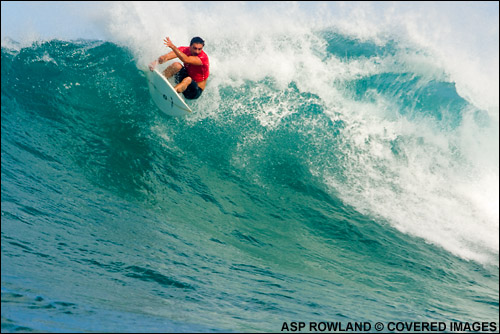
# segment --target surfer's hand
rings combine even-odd
[[[149,64],[149,67],[150,71],[153,71],[158,64],[158,60],[155,60]]]
[[[166,37],[166,39],[164,39],[165,45],[170,48],[173,49],[175,46],[171,41],[169,37]]]

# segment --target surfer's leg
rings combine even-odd
[[[182,69],[182,65],[180,63],[176,62],[166,68],[163,73],[166,78],[170,78]]]
[[[185,77],[180,83],[175,86],[175,90],[179,93],[180,93],[184,92],[191,83],[192,81],[191,77]]]

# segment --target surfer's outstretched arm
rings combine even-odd
[[[152,72],[158,64],[162,64],[170,60],[177,58],[177,55],[175,54],[176,53],[172,51],[159,57],[149,64],[149,68]]]
[[[167,38],[164,40],[165,45],[173,50],[171,51],[174,52],[176,57],[177,57],[185,64],[189,64],[199,66],[203,65],[202,61],[201,60],[198,56],[189,56],[184,53],[177,48],[171,41],[169,37],[165,37]]]

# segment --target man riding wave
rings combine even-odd
[[[196,99],[200,97],[206,85],[207,79],[209,75],[209,59],[207,55],[203,50],[204,44],[204,40],[199,37],[192,38],[189,47],[183,46],[177,48],[171,41],[168,36],[164,41],[166,46],[170,48],[172,51],[160,57],[149,65],[149,69],[153,71],[157,64],[161,64],[173,59],[178,58],[182,61],[183,65],[178,62],[173,63],[165,69],[163,73],[166,79],[176,75],[176,84],[175,89],[178,93],[182,93],[186,99]]]

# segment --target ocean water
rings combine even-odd
[[[1,222],[2,332],[218,332],[280,332],[284,322],[363,322],[388,324],[394,322],[482,322],[499,324],[498,95],[498,14],[496,10],[496,46],[479,44],[475,32],[463,27],[462,39],[445,39],[457,22],[439,16],[451,8],[435,3],[425,18],[410,4],[384,10],[373,4],[337,5],[317,4],[305,11],[302,4],[204,4],[204,11],[193,11],[194,4],[110,3],[96,20],[108,38],[101,40],[34,39],[28,42],[3,38],[1,52]],[[204,38],[211,63],[211,77],[202,98],[190,103],[195,113],[182,119],[162,115],[150,98],[145,74],[148,62],[166,51],[161,43],[166,31],[179,46],[197,34]],[[204,32],[181,24],[192,10],[194,21],[204,19]],[[472,12],[473,21],[487,11]],[[164,17],[174,11],[177,15],[167,22]],[[488,29],[485,21],[474,27]]]

